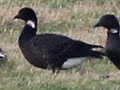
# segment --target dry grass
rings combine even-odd
[[[50,0],[52,1],[47,0],[43,0],[33,1],[35,0],[27,1],[21,0],[17,1],[13,0],[1,0],[0,3],[0,28],[1,26],[0,33],[0,45],[6,53],[8,57],[8,62],[5,66],[1,67],[0,72],[1,73],[0,78],[0,89],[3,90],[58,90],[119,90],[120,88],[119,83],[120,85],[120,77],[119,79],[120,74],[119,70],[116,69],[113,64],[110,63],[107,59],[103,60],[94,59],[93,61],[89,61],[85,62],[82,68],[77,68],[66,71],[61,71],[58,75],[54,75],[50,72],[52,71],[37,69],[39,68],[34,67],[27,62],[20,51],[17,43],[21,30],[24,25],[24,23],[17,20],[13,21],[13,17],[16,15],[20,8],[27,6],[32,8],[36,11],[38,19],[38,29],[39,27],[38,34],[46,32],[51,33],[56,33],[60,34],[65,35],[74,39],[80,40],[93,44],[101,45],[103,46],[105,45],[106,37],[106,32],[103,28],[95,29],[93,27],[98,20],[102,15],[110,13],[110,14],[114,14],[119,18],[120,13],[119,9],[118,0],[108,0],[110,1],[104,0],[85,0],[87,1],[81,0]]]

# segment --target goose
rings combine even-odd
[[[105,14],[107,15],[102,16],[98,22],[94,27],[103,27],[107,29],[107,38],[105,47],[105,51],[107,56],[114,65],[119,69],[120,69],[120,45],[119,30],[119,23],[117,19],[114,15],[110,14]]]
[[[23,7],[25,8],[20,9],[18,13],[14,18],[15,19],[20,19],[24,21],[25,21],[25,25],[22,31],[18,41],[19,45],[20,48],[24,56],[27,60],[28,62],[37,67],[43,69],[47,69],[52,70],[53,73],[57,73],[61,70],[65,70],[68,69],[81,65],[85,59],[89,57],[98,58],[102,58],[102,56],[106,55],[102,52],[93,50],[93,48],[104,48],[101,46],[88,44],[84,42],[76,40],[74,40],[70,38],[63,35],[58,34],[44,33],[38,35],[36,34],[37,28],[37,18],[35,13],[33,9],[28,7]],[[83,59],[78,59],[78,58],[82,58]],[[77,58],[77,60],[74,59]]]

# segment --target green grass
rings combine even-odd
[[[112,14],[116,15],[119,19],[120,15],[119,4],[119,0],[64,0],[39,0],[35,1],[35,0],[1,0],[0,3],[0,40],[0,46],[6,53],[8,57],[8,62],[0,68],[0,90],[120,90],[120,73],[112,63],[106,58],[102,60],[96,59],[94,59],[90,61],[86,61],[80,69],[80,67],[72,69],[65,71],[61,71],[59,74],[55,75],[52,74],[52,71],[39,69],[31,65],[26,61],[21,52],[18,46],[18,39],[22,29],[24,26],[24,22],[20,20],[13,20],[13,17],[18,13],[19,9],[26,6],[34,9],[37,15],[38,19],[38,34],[43,33],[56,33],[60,34],[65,35],[74,39],[80,40],[93,44],[101,45],[103,46],[105,45],[106,37],[106,32],[103,28],[95,29],[93,27],[100,17],[105,14]]]

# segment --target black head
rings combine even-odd
[[[34,13],[33,9],[26,7],[24,8],[22,8],[14,18],[14,19],[18,18],[16,19],[21,19],[27,22],[28,20],[37,21],[37,18],[35,12]]]
[[[99,21],[94,27],[98,27],[102,26],[108,29],[108,30],[112,29],[116,29],[119,30],[119,24],[117,19],[114,15],[108,14],[103,16],[102,16]]]

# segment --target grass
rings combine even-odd
[[[18,46],[18,39],[21,31],[24,25],[24,22],[12,19],[16,15],[20,8],[25,7],[25,6],[33,8],[36,12],[38,19],[38,34],[47,32],[48,33],[56,33],[60,34],[65,35],[74,39],[80,40],[93,44],[101,45],[103,46],[105,45],[106,37],[106,33],[104,29],[103,28],[95,29],[93,27],[100,17],[105,14],[112,14],[116,15],[119,19],[120,15],[119,6],[119,0],[64,0],[37,0],[39,1],[32,0],[28,1],[24,0],[1,0],[0,3],[0,38],[0,46],[6,53],[8,57],[8,62],[0,68],[0,90],[55,90],[120,90],[120,73],[112,63],[106,58],[102,60],[96,59],[94,59],[90,61],[86,61],[81,68],[76,68],[65,71],[61,71],[59,74],[55,75],[52,74],[52,71],[44,70],[34,67],[27,62],[23,56]]]

